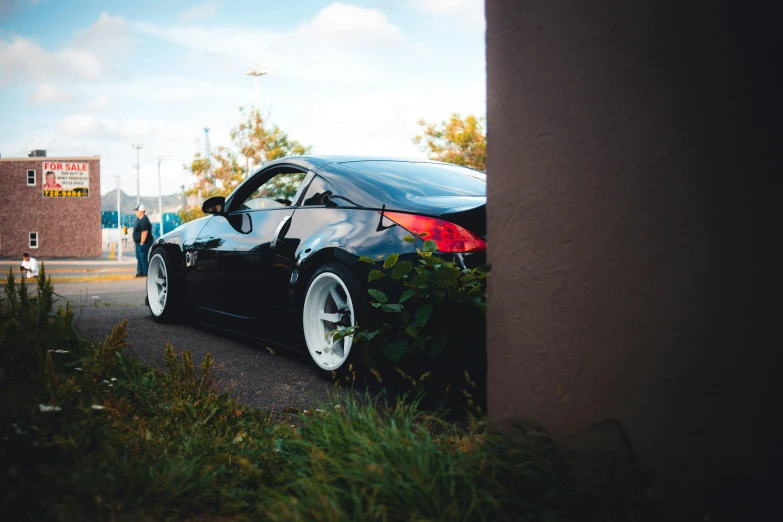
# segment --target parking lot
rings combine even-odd
[[[208,351],[214,356],[219,389],[235,396],[244,403],[253,407],[282,409],[288,407],[311,407],[316,400],[326,398],[326,389],[334,389],[334,385],[320,377],[305,356],[290,352],[282,353],[270,353],[262,342],[231,335],[190,324],[161,325],[153,321],[145,302],[145,278],[119,281],[99,282],[55,283],[55,291],[59,296],[55,306],[62,305],[67,298],[74,309],[74,324],[83,337],[100,343],[110,333],[113,326],[128,318],[129,346],[126,352],[155,365],[163,366],[163,351],[167,342],[171,343],[177,352],[188,349],[193,352],[195,363],[199,362]]]

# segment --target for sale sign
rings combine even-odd
[[[42,162],[42,181],[43,197],[50,197],[67,198],[76,197],[89,197],[89,164],[85,162]]]

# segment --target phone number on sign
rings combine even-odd
[[[44,197],[88,197],[88,192],[83,190],[44,190]]]

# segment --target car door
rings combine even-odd
[[[270,280],[274,265],[274,245],[276,239],[284,235],[306,176],[304,171],[277,166],[267,171],[260,172],[249,182],[245,183],[227,203],[227,212],[213,216],[203,228],[194,244],[192,290],[194,298],[208,319],[226,321],[233,328],[252,331],[259,327],[258,318],[267,323],[261,311],[274,300]]]

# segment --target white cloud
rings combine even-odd
[[[139,142],[156,143],[165,142],[173,138],[191,133],[191,128],[183,123],[179,123],[141,118],[100,117],[87,113],[75,113],[67,116],[60,121],[57,127],[57,133],[75,140],[96,140],[111,141],[126,144],[133,142]]]
[[[453,111],[459,111],[464,116],[470,113],[480,116],[485,114],[485,87],[483,82],[473,82],[463,85],[453,86],[422,78],[411,78],[407,81],[398,83],[394,88],[385,87],[356,96],[344,95],[312,100],[300,109],[307,112],[311,118],[307,126],[285,129],[302,142],[314,144],[314,153],[325,154],[353,154],[386,155],[408,157],[423,157],[422,153],[413,145],[411,139],[420,132],[417,122],[421,117],[433,123],[445,120]]]
[[[208,17],[214,13],[220,3],[216,1],[211,0],[187,9],[181,12],[179,16],[180,20],[189,21]]]
[[[32,81],[42,81],[50,83],[64,79],[71,85],[82,84],[110,78],[118,75],[119,67],[116,60],[127,57],[130,47],[130,29],[122,18],[111,16],[102,12],[97,21],[86,29],[77,33],[70,45],[55,51],[49,51],[27,38],[16,36],[9,40],[0,39],[0,85]]]
[[[328,6],[322,10],[310,21],[300,26],[296,31],[303,36],[307,36],[312,41],[319,41],[323,38],[333,42],[349,43],[355,45],[364,43],[395,42],[403,40],[400,28],[389,21],[387,17],[383,12],[373,9],[348,5],[338,2]]]
[[[84,104],[84,109],[88,111],[97,111],[109,107],[112,103],[112,98],[106,95],[99,95],[94,97]]]
[[[461,22],[463,26],[476,29],[484,29],[485,25],[485,21],[484,0],[410,0],[409,4],[415,8],[426,13],[441,17],[446,16],[457,19]]]
[[[97,55],[107,62],[129,57],[131,44],[131,29],[127,22],[121,17],[114,17],[103,11],[99,16],[98,20],[84,30],[77,32],[72,43],[74,48]]]
[[[240,70],[248,63],[269,65],[272,74],[306,80],[375,83],[384,81],[378,77],[384,73],[384,66],[376,60],[380,49],[399,51],[401,45],[409,45],[410,52],[417,52],[418,46],[407,44],[400,28],[389,21],[385,14],[378,10],[351,6],[337,2],[324,8],[311,19],[286,32],[236,27],[207,28],[199,26],[163,26],[147,23],[136,23],[137,30],[187,48],[196,54],[188,57],[188,63],[197,63],[199,54],[205,56],[209,62],[219,62],[222,68]]]
[[[37,85],[36,89],[28,96],[28,102],[32,105],[59,104],[60,103],[73,101],[75,97],[73,94],[61,88],[57,85],[52,83],[42,83]]]
[[[104,71],[100,60],[93,54],[70,48],[66,48],[53,52],[49,52],[32,42],[22,37],[15,37],[11,42],[0,40],[0,84],[6,84],[18,81],[49,81],[67,77],[70,84],[86,80],[94,80],[101,77]]]

